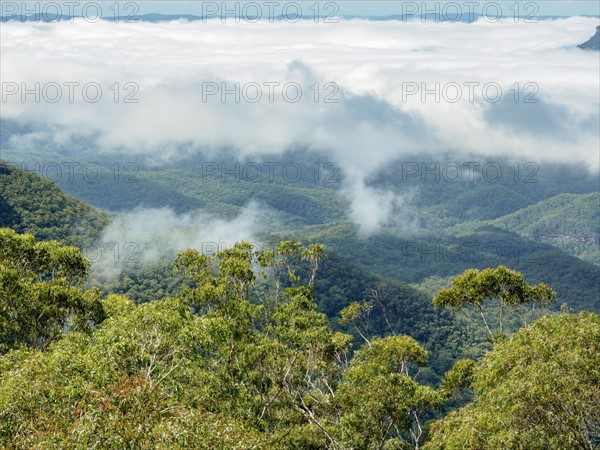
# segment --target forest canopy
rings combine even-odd
[[[596,314],[563,312],[544,317],[504,339],[498,339],[480,360],[458,360],[439,385],[424,384],[418,376],[432,354],[413,338],[395,333],[370,337],[360,346],[353,346],[353,336],[332,329],[329,318],[317,310],[313,287],[325,254],[322,246],[283,241],[274,251],[261,252],[244,241],[209,257],[191,249],[178,254],[173,266],[186,280],[178,295],[138,304],[121,295],[105,295],[83,288],[89,264],[78,249],[53,242],[36,242],[33,237],[4,229],[0,231],[0,296],[2,349],[0,359],[0,446],[10,448],[194,448],[341,449],[464,448],[594,448],[600,438],[598,426],[600,398],[597,366],[600,338],[600,320]],[[360,319],[360,308],[351,305],[341,315],[351,322]]]

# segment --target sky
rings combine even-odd
[[[343,0],[335,2],[339,7],[340,14],[351,15],[357,15],[380,16],[398,14],[403,11],[403,4],[414,3],[421,9],[424,2],[420,0],[416,2],[390,0],[386,1],[362,0]],[[567,16],[582,15],[600,15],[600,2],[593,0],[582,1],[550,0],[533,2],[527,1],[517,2],[524,6],[528,3],[535,3],[539,8],[539,15],[563,15]],[[158,12],[167,14],[188,13],[201,15],[203,2],[159,1],[139,2],[141,12]],[[506,13],[510,14],[508,7],[516,3],[515,0],[503,0],[499,1],[482,0],[475,2],[482,6],[474,6],[474,10],[481,9],[487,3],[501,4]],[[440,3],[440,8],[449,3],[457,3],[462,6],[466,2],[462,0],[457,2],[450,0],[428,1],[430,8],[433,3]],[[314,0],[302,1],[298,2],[307,5],[315,4]],[[242,5],[252,1],[246,0],[236,2]],[[333,3],[326,1],[319,1],[320,4]],[[279,0],[283,4],[287,2],[283,0]]]
[[[472,4],[473,11],[482,12],[488,4],[499,5],[504,15],[514,15],[516,9],[514,6],[517,2],[523,13],[535,10],[536,15],[574,16],[579,15],[600,15],[600,2],[593,0],[576,1],[566,0],[527,1],[505,0],[479,0],[475,1],[465,0],[410,1],[380,0],[343,0],[335,2],[324,0],[301,0],[294,2],[283,0],[279,0],[280,7],[290,3],[297,3],[301,5],[304,12],[310,14],[309,7],[319,2],[325,14],[334,10],[344,15],[373,16],[381,16],[397,14],[409,11],[416,6],[418,14],[427,8],[435,10],[437,4],[441,11],[450,4],[458,4],[461,9],[468,10],[468,2]],[[123,6],[134,3],[138,14],[152,13],[171,14],[187,14],[202,15],[207,12],[208,4],[216,4],[220,9],[224,2],[230,8],[237,3],[243,8],[250,3],[257,3],[266,9],[264,1],[253,2],[252,0],[222,1],[179,1],[175,0],[149,1],[118,1]],[[22,4],[22,2],[1,1],[3,13],[8,4]],[[43,2],[28,2],[43,5],[49,3],[56,3],[61,4],[66,2]],[[335,8],[330,10],[331,4],[335,4]],[[494,7],[488,11],[494,14]],[[83,4],[92,2],[79,2]]]

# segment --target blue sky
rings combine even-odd
[[[577,1],[564,0],[532,1],[499,0],[494,1],[488,0],[480,0],[473,6],[474,12],[479,12],[483,9],[485,4],[494,3],[499,4],[506,15],[511,14],[510,6],[518,2],[524,10],[532,11],[528,5],[534,3],[539,10],[536,15],[563,15],[567,16],[584,15],[600,15],[600,1],[595,0]],[[371,0],[342,0],[337,2],[319,1],[320,4],[335,3],[339,8],[340,14],[357,15],[369,15],[376,16],[402,13],[403,3],[405,9],[409,3],[416,4],[420,10],[423,3],[427,3],[429,8],[434,8],[436,3],[442,8],[445,4],[456,3],[466,12],[468,7],[464,5],[468,0],[417,1]],[[145,1],[137,2],[140,7],[140,13],[155,12],[167,14],[184,13],[201,15],[203,5],[211,2],[193,1],[184,2],[175,0],[165,0],[161,1]],[[299,0],[302,7],[308,11],[308,7],[314,4],[316,0]],[[249,0],[241,0],[236,2],[232,1],[224,2],[230,5],[238,3],[242,6],[252,2]],[[286,0],[278,0],[281,5],[293,2]],[[262,6],[266,1],[259,0],[255,2]],[[222,1],[212,2],[221,5]]]
[[[227,9],[234,8],[237,3],[242,10],[246,4],[254,3],[260,6],[263,17],[268,16],[268,2],[279,4],[272,7],[276,15],[280,15],[283,7],[293,3],[299,4],[303,14],[312,16],[315,4],[319,3],[322,16],[334,11],[340,14],[366,16],[382,16],[402,13],[417,7],[417,15],[425,9],[433,12],[437,7],[441,12],[447,6],[449,15],[454,14],[457,4],[463,14],[467,15],[470,7],[476,13],[482,13],[486,4],[498,4],[503,16],[514,16],[515,4],[519,4],[520,17],[533,13],[537,16],[549,15],[568,16],[588,15],[600,17],[600,0],[548,0],[542,1],[492,0],[420,0],[408,1],[386,0],[342,0],[336,1],[318,0],[251,0],[181,1],[177,0],[145,1],[120,0],[121,7],[130,12],[132,4],[136,5],[138,13],[185,14],[203,15],[209,4],[216,5],[220,12],[223,4],[228,4]],[[26,9],[39,8],[51,3],[61,5],[69,3],[65,0],[32,2],[8,1],[1,0],[2,13],[15,7],[20,11],[24,2],[28,5]],[[116,3],[112,1],[100,2],[104,11]],[[80,0],[79,6],[92,3],[98,0]],[[492,6],[488,15],[493,15],[495,10]],[[470,2],[474,6],[467,6]],[[67,5],[64,10],[68,11]],[[292,14],[294,9],[289,10]]]
[[[137,13],[188,14],[203,16],[212,8],[218,8],[214,16],[219,17],[225,3],[227,10],[235,10],[235,4],[241,11],[246,6],[253,3],[259,5],[262,17],[267,19],[270,7],[276,16],[281,15],[284,6],[301,5],[300,10],[304,15],[313,16],[316,2],[323,17],[331,13],[362,16],[382,16],[416,11],[416,17],[425,12],[441,11],[443,15],[451,17],[456,13],[458,7],[465,17],[472,11],[479,14],[486,13],[491,16],[498,14],[510,17],[515,15],[515,11],[519,11],[519,17],[544,16],[544,15],[571,16],[585,15],[600,16],[600,0],[548,0],[544,1],[490,0],[416,0],[412,1],[386,0],[341,0],[337,1],[323,0],[242,0],[190,1],[168,0],[157,1],[151,0],[119,0],[121,12],[130,13],[135,6]],[[7,12],[16,10],[30,15],[32,9],[39,9],[49,4],[59,5],[68,14],[68,3],[73,3],[66,0],[31,2],[8,1],[2,0],[0,4],[3,16]],[[106,16],[108,10],[113,11],[115,1],[100,2],[103,12]],[[74,8],[77,16],[83,5],[94,3],[97,0],[80,0]],[[290,8],[288,14],[293,14],[295,8]],[[257,10],[248,9],[250,15]],[[276,6],[267,6],[270,2]]]

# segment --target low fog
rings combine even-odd
[[[597,19],[580,17],[527,23],[477,21],[473,24],[348,20],[337,23],[285,22],[234,23],[177,21],[158,23],[64,22],[54,23],[3,23],[1,33],[2,81],[31,85],[97,82],[103,94],[95,104],[82,98],[81,88],[75,88],[72,103],[65,89],[59,102],[23,100],[19,93],[3,97],[2,118],[29,125],[33,131],[10,135],[6,147],[12,151],[63,148],[73,141],[85,140],[87,148],[126,155],[144,155],[156,165],[180,160],[200,151],[215,160],[224,149],[237,151],[240,158],[258,158],[299,148],[327,153],[345,173],[341,194],[350,199],[348,218],[358,224],[363,235],[373,234],[405,200],[396,194],[371,187],[365,180],[388,162],[409,154],[445,152],[517,159],[523,161],[580,163],[583,169],[598,170],[600,106],[598,76],[598,54],[577,49],[595,30]],[[176,250],[210,241],[251,239],[254,230],[246,215],[230,223],[211,221],[198,214],[179,217],[169,211],[136,210],[116,220],[108,229],[104,240],[135,241]],[[264,96],[255,103],[212,92],[223,85],[262,86]],[[297,102],[286,101],[280,86],[295,82],[303,91]],[[440,83],[441,99],[432,94],[422,97],[422,88],[433,89]],[[502,88],[500,97],[492,88],[485,95],[481,87],[488,84]],[[268,100],[267,83],[275,83],[273,102]],[[144,251],[143,258],[153,259],[153,251]],[[125,103],[128,94],[137,103]]]
[[[105,230],[101,240],[94,246],[86,250],[86,256],[94,263],[95,271],[106,277],[117,276],[124,268],[150,264],[165,258],[171,259],[178,253],[188,248],[195,248],[205,254],[213,254],[243,240],[251,242],[256,248],[261,249],[261,243],[256,240],[255,235],[263,229],[257,217],[262,209],[256,202],[247,205],[237,217],[228,222],[199,211],[185,214],[178,214],[168,208],[155,209],[149,208],[138,208],[133,211],[119,215]]]

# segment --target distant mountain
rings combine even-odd
[[[470,221],[481,221],[494,220],[563,193],[578,194],[587,194],[599,191],[598,174],[583,173],[578,165],[545,163],[541,165],[530,163],[486,159],[478,156],[472,160],[480,162],[469,177],[464,170],[458,182],[451,182],[443,177],[441,168],[450,166],[456,157],[414,156],[406,157],[404,161],[392,162],[373,178],[374,185],[384,190],[393,190],[397,192],[412,192],[411,206],[431,223],[436,223],[442,230],[450,225]],[[403,165],[406,161],[420,161],[422,167],[438,167],[437,172],[427,175],[419,173],[413,176],[405,176],[407,171]],[[486,179],[482,169],[489,164],[497,166],[502,176],[495,180]]]
[[[39,176],[25,170],[19,169],[0,160],[0,227],[9,227],[21,233],[31,233],[41,240],[57,240],[64,244],[87,247],[98,237],[102,230],[108,223],[107,216],[99,212],[82,201],[63,193],[57,185]]]
[[[597,26],[595,35],[590,38],[589,40],[582,44],[578,45],[579,49],[600,51],[600,26]]]
[[[600,193],[593,193],[589,194],[561,194],[522,209],[491,222],[492,224],[515,232],[534,241],[550,244],[572,255],[596,264],[600,264]]]
[[[333,16],[324,13],[318,17],[322,20],[339,18],[345,20],[357,19],[375,21],[409,21],[426,20],[430,22],[453,22],[472,23],[484,18],[481,14],[465,12],[457,16],[448,14],[432,13],[396,14],[383,16],[363,15],[347,15],[341,14]],[[144,14],[121,17],[120,21],[131,22],[161,22],[179,20],[197,21],[220,20],[219,16],[214,14],[206,16],[187,14],[172,14],[148,13]],[[69,21],[83,16],[48,13],[40,13],[30,14],[15,14],[0,16],[0,22],[4,23],[9,21],[32,22],[58,22]],[[270,17],[266,14],[261,17],[252,14],[238,15],[237,20],[251,21],[264,20],[286,21],[307,20],[315,20],[315,16],[310,14],[303,14],[289,13],[289,14]],[[570,16],[558,16],[545,15],[532,17],[531,20],[552,20],[566,18]],[[108,21],[115,21],[114,17],[106,16],[101,18]],[[228,15],[228,20],[234,21],[234,16]],[[511,15],[505,15],[500,18],[511,18]],[[596,16],[583,16],[587,17],[598,17]],[[598,49],[597,42],[595,49]]]
[[[325,243],[327,248],[334,248],[337,254],[349,259],[357,266],[385,277],[414,284],[421,283],[429,277],[452,277],[470,268],[482,269],[502,264],[519,271],[532,283],[546,282],[558,293],[557,307],[563,302],[576,309],[599,310],[598,291],[600,287],[600,267],[570,255],[554,246],[532,240],[496,226],[486,225],[452,236],[447,235],[418,233],[411,236],[398,234],[392,231],[380,233],[368,238],[361,238],[351,224],[327,225],[304,227],[302,240]],[[280,239],[288,236],[279,234]]]

